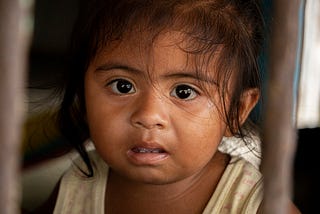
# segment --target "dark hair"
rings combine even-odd
[[[89,163],[89,159],[82,143],[89,137],[89,132],[85,117],[86,111],[84,97],[84,75],[90,62],[101,49],[108,46],[111,42],[120,41],[125,34],[138,29],[142,32],[150,32],[150,42],[158,35],[166,31],[173,30],[181,32],[185,35],[189,45],[183,50],[194,55],[208,54],[210,58],[206,59],[205,65],[214,58],[218,47],[219,53],[217,59],[217,79],[220,86],[219,92],[224,102],[227,85],[231,75],[236,75],[236,80],[232,94],[231,105],[229,110],[222,112],[231,132],[240,137],[245,137],[238,120],[241,94],[249,88],[261,88],[258,62],[258,58],[263,42],[263,17],[260,10],[260,3],[256,0],[90,0],[80,10],[79,16],[74,29],[71,46],[71,60],[70,69],[65,83],[63,99],[58,114],[58,124],[62,133],[67,139],[80,153],[85,162]],[[88,164],[91,173],[92,167]]]

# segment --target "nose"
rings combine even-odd
[[[132,114],[130,119],[133,126],[138,128],[151,129],[163,129],[167,128],[168,124],[168,117],[166,103],[165,98],[158,93],[154,93],[150,92],[142,95],[137,99],[133,106],[134,110]]]

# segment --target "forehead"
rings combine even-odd
[[[215,65],[219,54],[219,46],[214,52],[206,53],[198,53],[194,51],[196,42],[184,34],[178,31],[166,31],[155,36],[145,32],[138,32],[125,34],[121,40],[122,41],[117,41],[103,47],[97,54],[93,61],[93,64],[98,64],[112,62],[126,64],[133,66],[140,70],[146,71],[159,70],[165,71],[178,70],[191,70],[199,72],[208,72],[212,73],[215,69]]]

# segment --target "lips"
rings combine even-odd
[[[147,145],[142,145],[136,146],[130,149],[127,153],[127,154],[129,161],[135,165],[144,166],[148,165],[149,166],[154,166],[162,163],[162,161],[163,161],[169,157],[169,156],[168,152],[159,145],[155,144],[149,145],[151,144]]]

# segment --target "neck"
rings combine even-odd
[[[214,191],[229,161],[229,157],[226,155],[218,152],[207,165],[198,173],[183,180],[174,183],[159,185],[143,183],[128,179],[110,170],[106,194],[106,209],[111,213],[118,211],[115,213],[122,213],[120,209],[130,210],[130,213],[150,213],[150,209],[155,213],[185,213],[201,213]]]

